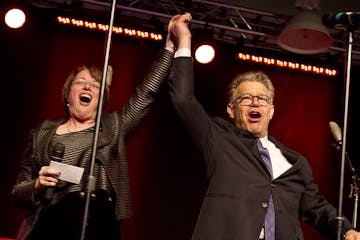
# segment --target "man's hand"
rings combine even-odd
[[[360,232],[353,230],[348,230],[345,235],[345,240],[360,240]]]
[[[169,24],[168,29],[171,35],[170,36],[173,41],[177,43],[179,49],[180,48],[191,48],[191,33],[189,29],[188,25],[192,18],[191,14],[189,13],[185,13],[181,15],[177,15],[173,17]]]

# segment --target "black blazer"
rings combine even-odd
[[[299,218],[317,229],[326,236],[336,236],[337,230],[336,224],[337,210],[326,201],[324,197],[319,195],[317,186],[314,182],[311,169],[306,159],[296,152],[286,147],[269,135],[269,140],[273,142],[293,166],[273,181],[269,175],[256,146],[256,140],[251,134],[220,118],[210,118],[196,99],[193,93],[193,78],[192,59],[188,57],[180,57],[175,59],[170,84],[170,92],[173,104],[176,111],[201,154],[203,158],[209,183],[208,187],[193,235],[193,239],[200,240],[253,240],[258,239],[264,221],[270,193],[272,194],[275,208],[276,220],[276,240],[282,240],[303,239]],[[345,219],[343,233],[352,227],[350,222]]]

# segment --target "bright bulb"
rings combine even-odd
[[[25,23],[25,19],[26,19],[25,15],[23,11],[19,9],[13,9],[9,11],[8,11],[5,16],[5,21],[7,25],[11,28],[19,28]]]
[[[213,47],[209,45],[203,45],[199,47],[198,47],[196,51],[195,52],[195,59],[199,62],[205,64],[206,64],[212,61],[215,55],[215,51]]]

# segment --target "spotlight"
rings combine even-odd
[[[205,64],[209,63],[214,59],[215,55],[214,43],[213,39],[214,31],[215,30],[207,28],[202,28],[195,30],[194,37],[193,36],[194,43],[195,55],[195,59],[200,63]]]
[[[5,23],[11,28],[18,28],[22,27],[26,20],[26,18],[25,14],[23,10],[16,8],[14,8],[10,10],[5,14]]]
[[[277,40],[279,45],[284,49],[295,53],[304,54],[313,54],[325,52],[331,47],[333,40],[327,28],[323,24],[320,16],[318,12],[311,10],[302,9],[292,18],[290,20],[279,35]]]
[[[215,52],[214,48],[210,45],[202,45],[198,47],[195,52],[195,58],[199,63],[206,64],[210,62],[214,59],[215,53]]]

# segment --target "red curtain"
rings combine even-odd
[[[83,63],[94,63],[102,67],[104,59],[105,33],[95,32],[52,24],[53,18],[45,18],[46,22],[36,22],[29,24],[24,30],[13,32],[7,30],[1,32],[1,38],[5,40],[6,46],[2,60],[6,80],[4,90],[9,89],[3,114],[6,118],[6,130],[5,158],[2,162],[1,171],[6,180],[1,189],[3,200],[1,207],[0,234],[7,237],[14,237],[25,213],[12,207],[10,192],[16,178],[28,132],[46,118],[59,118],[64,116],[61,92],[62,85],[72,68]],[[159,101],[128,144],[129,169],[134,211],[134,215],[129,219],[124,221],[124,239],[130,240],[145,239],[190,239],[201,204],[206,185],[204,171],[199,157],[173,111],[164,92],[160,97]],[[195,62],[196,96],[209,113],[226,117],[226,86],[235,74],[250,70],[261,70],[268,74],[273,81],[276,89],[275,100],[275,114],[270,127],[270,133],[288,146],[303,154],[309,161],[321,192],[337,208],[339,169],[340,162],[337,154],[332,148],[332,138],[328,125],[329,121],[338,119],[341,112],[342,84],[341,78],[331,78],[235,60],[232,52],[225,45],[218,49],[222,51],[210,65],[200,65]],[[133,93],[136,85],[142,81],[162,44],[128,37],[114,36],[112,41],[109,64],[113,66],[114,71],[108,111],[119,110]],[[315,231],[304,225],[305,240],[325,239]]]

